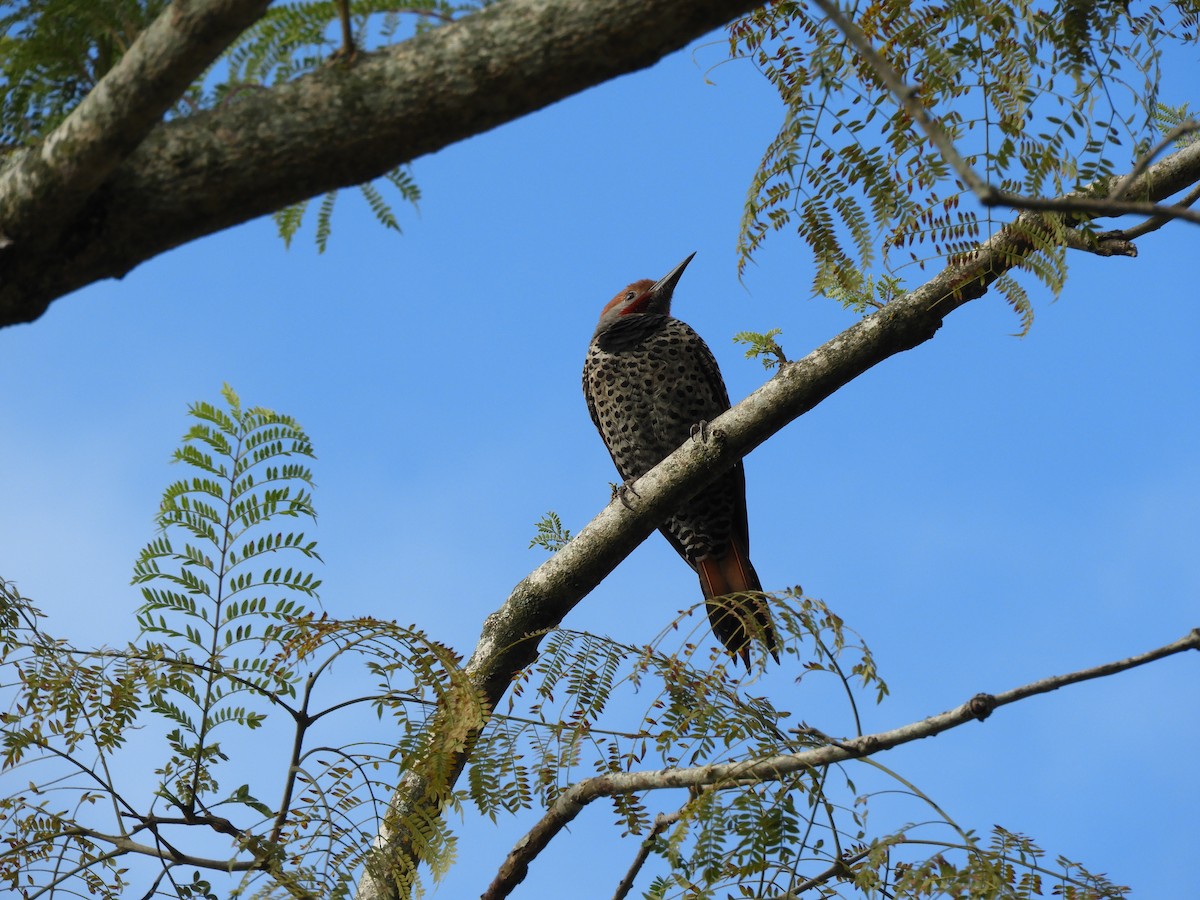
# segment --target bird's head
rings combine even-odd
[[[597,328],[597,333],[603,331],[624,316],[647,314],[669,315],[671,302],[674,289],[685,269],[696,254],[692,253],[662,278],[655,282],[647,278],[631,283],[614,297],[602,310]]]

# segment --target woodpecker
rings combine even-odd
[[[592,419],[626,485],[639,478],[731,406],[715,357],[694,329],[669,314],[673,292],[694,252],[657,282],[646,278],[629,284],[604,307],[588,349],[583,372],[583,390]],[[743,592],[762,592],[761,583],[749,559],[744,467],[739,463],[680,506],[659,530],[698,575],[713,632],[731,656],[749,666],[751,639],[761,639],[778,662],[778,640],[765,602]]]

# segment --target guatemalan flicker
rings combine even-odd
[[[628,285],[604,307],[587,353],[583,374],[583,388],[591,416],[625,484],[639,478],[730,406],[726,388],[712,352],[692,328],[669,314],[673,291],[694,253],[656,283],[646,278]],[[777,638],[762,599],[748,596],[721,597],[738,592],[760,592],[762,587],[748,556],[748,528],[744,470],[741,462],[681,506],[659,529],[675,549],[698,574],[713,631],[730,654],[749,664],[750,640],[757,636],[778,660]]]

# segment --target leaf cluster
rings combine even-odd
[[[167,662],[176,676],[150,694],[150,709],[174,724],[168,738],[175,753],[161,770],[160,796],[185,814],[193,813],[200,798],[219,789],[211,769],[223,756],[213,733],[230,723],[257,729],[266,715],[241,705],[243,695],[296,697],[297,672],[275,663],[263,651],[278,646],[288,637],[288,623],[305,613],[301,598],[316,599],[320,581],[299,563],[278,564],[280,559],[321,561],[314,541],[297,531],[274,531],[271,526],[280,518],[316,520],[311,494],[312,474],[305,461],[313,456],[310,440],[295,420],[263,408],[243,409],[237,395],[227,385],[223,392],[227,408],[199,401],[188,412],[195,420],[173,458],[198,474],[179,479],[165,489],[156,521],[161,534],[145,546],[135,563],[133,583],[140,585],[144,602],[137,615],[143,635],[153,638],[145,650]]]
[[[781,329],[775,328],[763,333],[746,331],[735,334],[732,340],[736,343],[743,343],[749,345],[744,355],[748,359],[759,358],[765,369],[769,370],[787,361],[786,355],[775,339],[782,333]]]
[[[483,2],[453,3],[442,0],[423,0],[399,5],[389,0],[353,0],[349,25],[353,46],[343,46],[340,26],[340,4],[334,0],[274,4],[258,22],[239,37],[222,58],[223,76],[208,95],[201,86],[196,86],[189,97],[193,106],[236,101],[237,94],[286,82],[324,66],[338,64],[352,65],[356,54],[388,45],[404,37],[419,34],[479,8]],[[375,181],[358,185],[358,190],[376,219],[384,227],[399,233],[401,228],[394,208]],[[312,201],[304,200],[273,212],[272,216],[280,236],[288,247],[300,229]],[[388,171],[381,179],[405,203],[416,206],[422,194],[407,164]],[[332,190],[323,195],[317,205],[314,238],[319,253],[325,251],[332,233],[332,215],[340,191]]]
[[[1048,866],[1044,851],[1028,837],[995,825],[987,845],[971,834],[964,834],[964,844],[951,850],[935,853],[919,863],[897,863],[889,874],[894,878],[893,888],[897,897],[1001,897],[1022,900],[1050,896],[1081,900],[1114,900],[1128,896],[1129,888],[1115,884],[1101,874],[1092,872],[1080,864],[1060,855]],[[887,887],[877,880],[878,872],[867,873],[863,871],[855,882],[871,881],[881,890]],[[902,840],[892,843],[892,847],[901,846]]]
[[[0,151],[29,145],[60,123],[120,58],[144,28],[167,6],[167,0],[17,0],[0,10]]]
[[[967,162],[994,189],[1033,196],[1057,195],[1113,174],[1115,161],[1135,161],[1149,148],[1158,104],[1159,62],[1166,44],[1196,40],[1196,10],[1190,0],[1138,7],[1114,0],[1092,3],[1059,0],[1048,5],[1023,0],[999,5],[972,0],[900,5],[874,0],[853,8],[854,22],[923,108],[933,116]],[[817,267],[812,288],[860,311],[871,304],[873,267],[889,278],[906,265],[923,266],[929,254],[951,259],[970,252],[998,223],[970,200],[968,191],[871,65],[814,5],[787,1],[765,5],[730,28],[731,54],[750,59],[777,89],[785,108],[783,125],[768,146],[749,189],[739,236],[739,267],[742,271],[769,233],[792,229],[812,253]],[[1065,270],[1063,243],[1056,239],[1039,243],[1027,268],[1054,294],[1062,288]],[[1000,288],[1027,326],[1032,313],[1028,296],[1009,278]]]
[[[536,532],[529,545],[530,549],[538,545],[549,552],[554,553],[563,548],[571,539],[571,534],[569,530],[563,527],[560,517],[551,509],[535,524]]]
[[[315,540],[280,523],[313,524],[312,442],[294,419],[261,407],[246,408],[227,386],[222,405],[199,402],[188,409],[193,421],[173,459],[191,472],[165,488],[156,521],[160,530],[136,560],[133,581],[141,587],[140,639],[121,649],[80,650],[41,631],[37,610],[10,585],[0,583],[0,670],[13,701],[3,719],[1,767],[38,766],[40,775],[27,789],[0,799],[0,884],[117,897],[130,886],[124,858],[131,853],[153,857],[159,866],[146,895],[210,896],[213,886],[198,870],[213,869],[260,896],[347,896],[387,812],[389,795],[401,778],[417,774],[447,798],[456,761],[483,720],[486,711],[457,654],[415,629],[367,618],[335,621],[305,609],[321,585],[308,566],[321,561]],[[148,805],[117,783],[112,762],[136,734],[163,754]],[[415,814],[409,829],[422,840],[421,855],[438,876],[454,859],[453,836],[441,818]],[[320,740],[336,718],[357,709],[387,724],[379,741]],[[338,662],[349,663],[372,684],[361,693],[317,706],[318,686]],[[231,854],[224,860],[192,855],[196,830],[223,835]],[[244,780],[248,769],[236,759],[249,740],[259,758],[249,783],[221,786],[230,771]]]

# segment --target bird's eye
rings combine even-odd
[[[623,300],[627,303],[635,299],[638,294],[634,291],[628,291]]]

